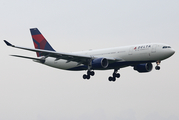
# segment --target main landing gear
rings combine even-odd
[[[88,67],[87,74],[85,74],[83,75],[83,79],[88,79],[89,81],[90,77],[90,76],[94,76],[95,74],[95,72],[93,71],[91,71],[92,63],[92,59],[88,59],[87,61],[88,63]]]
[[[90,76],[94,76],[95,74],[95,72],[90,70],[89,70],[86,72],[88,73],[83,75],[83,79],[90,79]]]
[[[114,71],[112,75],[112,77],[111,75],[108,79],[109,81],[113,81],[113,82],[117,80],[115,79],[120,77],[120,75],[121,74],[117,73],[119,69],[114,69]]]
[[[160,61],[156,61],[157,66],[155,68],[156,70],[160,70],[160,66],[158,65],[162,62]]]

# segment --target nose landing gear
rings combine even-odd
[[[160,70],[160,66],[158,65],[162,62],[160,61],[156,61],[157,66],[155,68],[156,70]]]

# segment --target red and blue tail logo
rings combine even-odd
[[[30,29],[30,30],[32,37],[34,45],[35,48],[38,49],[46,50],[55,51],[47,41],[37,28],[34,28]],[[39,52],[37,52],[37,56],[39,57],[42,56]]]

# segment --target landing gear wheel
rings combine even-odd
[[[116,81],[116,78],[115,77],[111,77],[111,76],[107,79],[110,81],[114,81],[112,82]]]
[[[89,80],[90,79],[90,75],[86,75],[88,76],[85,78]]]
[[[94,76],[95,74],[94,70],[93,72],[92,70],[90,73],[91,76]]]
[[[83,79],[87,79],[87,75],[85,73],[83,76]]]
[[[113,77],[113,82],[117,81],[116,80],[116,77]]]
[[[160,66],[156,66],[155,68],[156,70],[160,70]]]
[[[118,74],[117,72],[116,77],[119,78],[120,76],[119,72]]]
[[[110,76],[108,79],[109,81],[113,81],[113,77]]]

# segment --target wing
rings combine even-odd
[[[74,61],[80,63],[78,64],[83,64],[88,65],[89,61],[89,60],[97,58],[89,55],[82,55],[69,53],[65,53],[52,51],[39,49],[36,49],[21,47],[13,45],[7,41],[5,39],[4,42],[5,42],[7,46],[11,46],[12,47],[21,49],[35,52],[40,52],[41,55],[47,57],[53,57],[57,59],[55,60],[63,59],[68,61],[66,62]],[[122,59],[120,59],[108,58],[104,57],[110,62],[122,61]],[[25,58],[32,59],[31,57],[25,57],[17,55],[12,55],[12,56]],[[40,59],[38,58],[32,58],[38,60]]]

